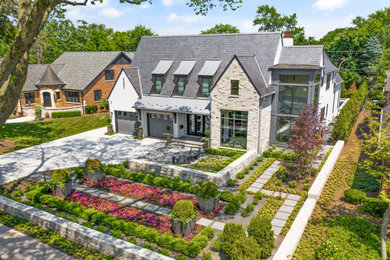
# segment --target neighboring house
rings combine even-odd
[[[32,113],[33,105],[38,104],[42,106],[44,113],[48,112],[68,110],[81,110],[83,113],[85,106],[92,105],[97,105],[102,98],[107,98],[122,68],[129,67],[133,57],[133,53],[118,52],[65,52],[56,60],[51,64],[29,64],[26,81],[23,87],[20,101],[24,112]]]
[[[227,148],[263,151],[271,144],[285,143],[290,132],[290,123],[298,114],[304,104],[317,103],[319,107],[319,114],[328,125],[337,114],[340,94],[341,79],[337,73],[337,69],[330,61],[324,52],[323,46],[292,46],[292,38],[283,38],[281,33],[256,33],[252,34],[237,34],[143,37],[135,54],[131,68],[123,70],[109,97],[111,118],[116,132],[132,133],[136,121],[141,121],[144,135],[161,138],[169,125],[175,138],[202,137],[206,129],[211,129],[211,145],[215,148]]]

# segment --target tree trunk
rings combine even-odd
[[[382,259],[387,260],[387,249],[386,245],[387,231],[388,224],[390,217],[390,207],[388,207],[385,212],[383,216],[383,218],[381,226],[381,251]]]

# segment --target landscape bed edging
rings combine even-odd
[[[279,247],[273,258],[273,259],[278,260],[287,260],[291,259],[297,247],[304,232],[306,226],[311,216],[316,204],[329,177],[339,157],[344,146],[344,141],[337,141],[330,154],[328,158],[310,189],[308,193],[308,197],[305,202],[294,221],[290,229],[286,235],[282,243]]]
[[[0,210],[17,217],[22,218],[45,229],[59,233],[60,236],[85,246],[95,249],[104,254],[108,255],[112,255],[116,258],[121,259],[152,260],[172,260],[172,258],[162,255],[139,246],[94,230],[81,225],[56,216],[47,212],[35,208],[2,196],[0,196]]]

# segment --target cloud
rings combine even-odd
[[[111,18],[119,18],[124,12],[121,11],[111,7],[106,7],[108,8],[103,8],[99,13],[99,15],[105,16]]]
[[[143,9],[147,9],[151,7],[151,4],[147,3],[144,3],[140,5],[140,8]]]
[[[238,24],[237,26],[240,30],[241,33],[251,33],[258,32],[258,28],[255,26],[253,26],[253,21],[249,20],[247,21],[245,21]]]
[[[78,20],[83,19],[84,17],[84,15],[82,13],[80,8],[78,7],[72,7],[67,10],[66,14],[69,19]]]
[[[349,0],[317,0],[317,1],[314,5],[314,7],[320,10],[327,11],[332,11],[336,9],[341,8],[346,5]]]
[[[351,26],[351,22],[354,16],[355,15],[349,15],[347,16],[338,18],[334,18],[330,19],[328,17],[320,18],[304,18],[300,19],[299,26],[303,26],[305,28],[305,32],[306,36],[313,36],[317,38],[315,39],[320,39],[330,31],[335,30],[333,29],[347,27]]]
[[[203,18],[202,16],[192,15],[178,15],[175,13],[171,13],[168,18],[168,21],[179,21],[187,23],[191,23],[201,19]]]
[[[183,3],[183,0],[162,0],[162,4],[165,6],[171,6],[177,4]]]

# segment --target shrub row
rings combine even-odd
[[[103,225],[115,231],[118,230],[130,236],[134,236],[156,244],[164,248],[172,250],[178,253],[182,253],[188,256],[195,257],[207,244],[210,239],[205,241],[204,236],[208,238],[214,236],[214,229],[206,227],[190,242],[185,241],[184,239],[175,237],[170,233],[160,234],[156,229],[151,228],[131,222],[127,222],[108,215],[102,212],[98,212],[94,209],[86,208],[75,203],[69,202],[50,195],[43,195],[39,197],[39,202],[50,207],[58,209],[69,213],[98,225]]]
[[[258,177],[260,177],[263,172],[277,159],[273,158],[268,158],[252,173],[250,177],[241,184],[238,188],[238,189],[240,192],[244,192],[248,189],[250,185],[254,183]]]
[[[81,116],[81,111],[77,110],[73,110],[75,111],[66,111],[56,112],[52,112],[52,118],[63,118],[68,117]]]
[[[282,161],[293,161],[294,159],[294,155],[289,153],[285,153],[281,150],[273,152],[275,151],[273,150],[277,147],[276,146],[272,146],[267,150],[263,152],[263,157],[268,158],[275,158]]]
[[[378,198],[367,198],[365,192],[360,190],[354,189],[344,190],[344,195],[346,200],[350,203],[355,204],[361,204],[360,208],[359,206],[359,210],[362,214],[363,213],[371,215],[375,217],[382,217],[389,205],[388,203]]]
[[[261,157],[260,155],[255,161],[248,166],[248,167],[236,174],[236,180],[238,179],[242,179],[246,176],[245,175],[249,173],[249,171],[255,169],[253,168],[259,164],[257,163],[260,163],[263,159],[262,155]]]
[[[239,157],[245,153],[243,152],[233,150],[223,149],[205,148],[205,152],[208,154],[224,156],[231,157],[238,156],[239,154]]]
[[[259,192],[257,192],[254,197],[252,203],[247,205],[241,212],[242,216],[246,217],[247,216],[252,212],[253,212],[255,207],[258,203],[263,197],[264,196],[263,193]]]
[[[240,207],[246,200],[246,198],[245,194],[241,193],[239,193],[234,195],[231,201],[227,204],[224,210],[225,214],[234,215],[236,212]]]
[[[90,106],[85,106],[85,110],[86,114],[89,114],[96,113],[98,109],[98,106],[96,105],[88,105]]]

